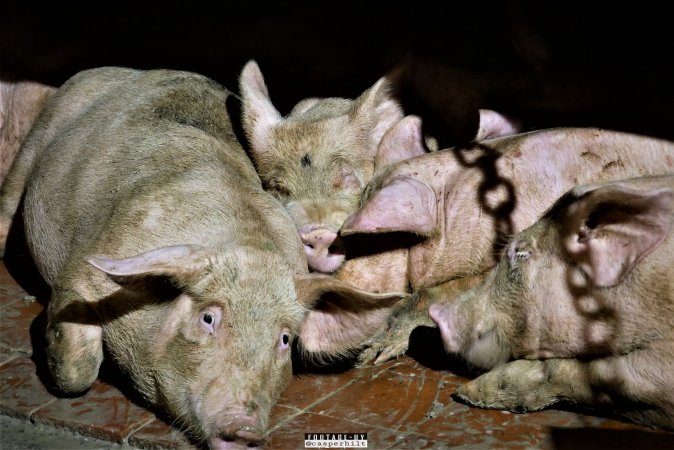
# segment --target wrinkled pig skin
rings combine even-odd
[[[37,116],[42,109],[44,102],[56,91],[55,87],[32,81],[0,81],[0,185],[1,187],[14,158]]]
[[[400,160],[379,170],[366,189],[361,209],[347,218],[340,232],[343,236],[368,234],[411,233],[426,238],[410,248],[406,269],[413,294],[408,300],[416,305],[397,304],[381,329],[374,334],[359,357],[360,363],[380,363],[403,353],[407,349],[410,332],[418,326],[435,326],[426,312],[431,302],[452,301],[443,291],[455,296],[457,284],[472,284],[459,280],[464,277],[478,277],[494,265],[502,244],[508,237],[532,224],[565,191],[578,184],[634,176],[667,174],[674,171],[674,143],[648,137],[607,130],[587,128],[560,128],[523,133],[480,142],[468,148],[452,148]],[[415,123],[400,121],[385,137],[418,133]]]
[[[563,401],[604,408],[640,423],[674,430],[674,296],[674,175],[635,178],[575,187],[544,216],[532,226],[512,238],[498,264],[481,284],[450,304],[433,304],[429,313],[438,324],[446,351],[461,354],[470,363],[490,371],[459,387],[457,395],[472,405],[521,412],[539,410]]]
[[[282,202],[293,218],[304,245],[310,269],[332,274],[344,261],[344,251],[339,241],[338,232],[345,218],[358,208],[362,192],[373,173],[375,154],[383,133],[404,116],[402,110],[393,95],[389,79],[383,77],[356,99],[332,98],[309,98],[298,103],[286,117],[282,117],[272,103],[262,74],[256,62],[251,60],[243,68],[239,81],[242,100],[243,126],[250,145],[251,154],[265,188]]]
[[[21,203],[28,246],[39,270],[52,289],[47,311],[47,363],[57,386],[66,393],[78,393],[88,388],[97,376],[105,348],[148,402],[166,413],[194,439],[217,449],[260,445],[266,431],[271,408],[292,377],[291,346],[294,338],[306,339],[305,352],[341,352],[340,333],[329,333],[334,324],[348,328],[354,327],[351,310],[398,301],[402,295],[370,294],[325,274],[309,274],[303,248],[291,218],[277,200],[264,191],[255,168],[235,136],[225,103],[235,98],[215,82],[197,74],[166,70],[141,71],[108,67],[84,71],[71,78],[48,101],[24,143],[0,192],[0,216],[7,227]],[[317,348],[315,333],[327,333],[333,340]],[[323,300],[319,314],[308,314],[321,301],[321,294],[330,294],[329,309]],[[348,316],[342,321],[334,317],[342,311]],[[346,308],[340,310],[338,302],[343,299]]]

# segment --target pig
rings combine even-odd
[[[671,319],[674,312],[674,175],[637,177],[576,186],[561,198],[536,223],[510,238],[498,263],[478,286],[466,292],[453,302],[432,304],[428,312],[440,329],[445,350],[463,356],[470,364],[489,371],[457,388],[457,396],[473,406],[522,412],[541,410],[562,401],[604,409],[633,421],[654,427],[674,430],[674,325]]]
[[[299,338],[306,354],[342,351],[334,324],[352,327],[352,310],[401,300],[402,294],[371,294],[325,274],[310,274],[299,236],[289,214],[263,187],[254,167],[234,133],[226,104],[235,98],[215,81],[194,73],[161,69],[146,71],[104,66],[75,74],[49,100],[30,131],[0,192],[0,215],[6,228],[21,205],[27,243],[39,271],[52,289],[47,308],[47,363],[57,389],[73,395],[87,390],[97,376],[105,350],[149,404],[170,417],[194,440],[216,449],[262,446],[271,408],[292,377],[291,348]]]
[[[311,98],[300,101],[286,117],[282,117],[271,101],[265,81],[257,63],[252,59],[242,69],[239,80],[244,131],[249,143],[251,156],[266,189],[278,198],[291,214],[304,245],[309,267],[317,272],[332,273],[344,262],[344,249],[338,238],[338,232],[345,218],[358,208],[362,192],[373,173],[375,154],[382,135],[403,116],[402,108],[393,94],[390,81],[384,76],[356,99],[334,98]]]
[[[13,160],[30,128],[42,108],[44,103],[55,91],[55,87],[35,81],[0,81],[0,185],[1,187]]]
[[[428,315],[428,307],[435,299],[456,295],[480,282],[482,274],[495,265],[503,243],[513,234],[531,225],[564,192],[577,184],[643,175],[659,175],[674,172],[674,143],[666,140],[595,128],[556,128],[522,133],[481,141],[465,148],[457,147],[419,155],[419,141],[414,145],[407,144],[413,157],[399,156],[375,175],[364,192],[361,208],[346,219],[340,231],[341,236],[411,233],[423,239],[410,247],[405,269],[412,294],[406,301],[397,304],[381,328],[364,344],[365,348],[359,357],[360,364],[380,363],[407,351],[409,334],[418,326],[436,326]],[[384,136],[402,143],[411,136],[419,136],[419,120],[402,120]]]
[[[395,86],[401,69],[392,70],[354,100],[341,98],[309,98],[301,101],[283,118],[272,103],[261,70],[255,61],[251,60],[242,69],[239,79],[240,94],[242,99],[243,128],[250,146],[250,152],[265,188],[281,201],[293,217],[304,246],[310,268],[318,272],[333,273],[342,265],[346,257],[344,245],[338,233],[344,220],[358,209],[362,193],[376,170],[385,164],[376,162],[380,142],[384,133],[405,116]],[[522,128],[519,119],[484,109],[478,111],[480,122],[474,138],[479,140],[518,132]],[[420,135],[424,142],[423,152],[437,149],[433,136]]]

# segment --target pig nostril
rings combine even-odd
[[[247,447],[251,448],[255,448],[259,447],[258,443],[254,442],[249,442],[247,445]]]

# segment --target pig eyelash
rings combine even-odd
[[[523,261],[527,259],[531,256],[531,251],[529,250],[517,250],[515,254],[515,261]]]
[[[492,328],[486,331],[478,331],[477,334],[477,338],[478,340],[482,340],[487,337],[488,337],[495,332],[495,328]]]
[[[530,249],[526,249],[518,248],[518,245],[513,245],[508,252],[508,256],[510,264],[510,267],[516,267],[518,263],[528,260],[531,256],[532,252]]]

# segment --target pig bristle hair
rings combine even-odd
[[[171,426],[176,428],[181,432],[194,441],[203,442],[206,438],[206,434],[202,427],[197,423],[190,423],[188,417],[193,414],[190,410],[190,406],[186,404],[180,404],[179,407],[180,410],[171,423]]]
[[[322,352],[314,352],[306,350],[300,341],[297,345],[297,351],[302,361],[313,365],[322,366],[327,366],[336,363],[345,361],[354,360],[362,350],[362,347],[349,348],[338,350],[329,354]]]

